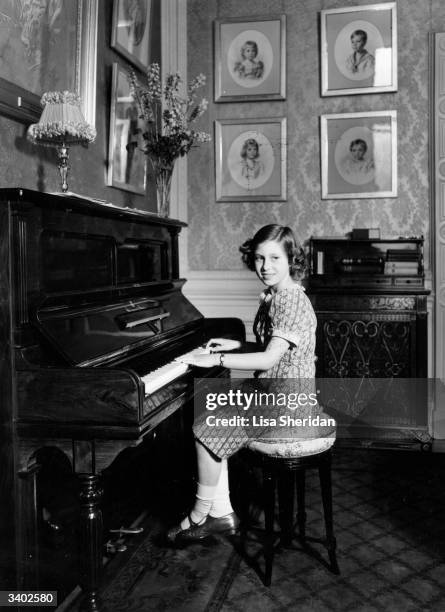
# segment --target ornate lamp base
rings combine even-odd
[[[68,185],[67,180],[68,174],[70,167],[68,163],[69,159],[69,146],[64,142],[57,147],[59,160],[58,164],[58,168],[60,173],[61,179],[61,191],[64,193],[68,191]]]

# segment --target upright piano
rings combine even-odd
[[[100,569],[102,540],[99,475],[123,448],[139,443],[167,418],[191,403],[194,377],[228,375],[224,368],[196,369],[174,360],[202,345],[212,334],[244,339],[244,326],[239,319],[205,319],[181,292],[185,281],[179,274],[178,235],[185,223],[72,195],[47,194],[23,189],[0,189],[0,500],[0,541],[12,540],[16,563],[4,579],[2,588],[38,589],[39,519],[36,450],[51,444],[65,452],[80,480],[82,566],[79,579],[86,593],[86,609],[98,610],[96,593]]]

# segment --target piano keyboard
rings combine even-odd
[[[199,346],[194,349],[176,358],[172,361],[159,368],[150,372],[141,378],[145,386],[145,395],[149,395],[168,383],[185,373],[189,370],[190,366],[180,361],[181,359],[197,353],[210,353],[210,349],[205,349],[201,346]]]

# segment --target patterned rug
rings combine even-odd
[[[210,611],[215,612],[220,609],[226,594],[239,570],[241,560],[228,540],[210,538],[202,544],[197,544],[184,549],[174,549],[156,543],[157,537],[153,537],[154,528],[152,532],[133,553],[120,572],[101,593],[102,610],[112,612],[135,612],[180,610],[184,612]]]
[[[245,612],[298,610],[304,611],[384,612],[445,611],[445,486],[445,455],[427,453],[340,449],[335,453],[333,467],[334,522],[341,576],[334,576],[320,560],[326,560],[326,551],[320,546],[311,556],[300,550],[297,543],[293,548],[280,551],[275,557],[272,586],[265,588],[260,578],[262,560],[258,538],[252,537],[243,558],[237,553],[236,540],[215,539],[180,550],[170,549],[157,542],[160,526],[156,525],[131,554],[122,568],[101,592],[102,609],[107,612],[138,611],[224,612],[233,611]],[[317,472],[309,472],[307,480],[307,535],[315,537],[323,534],[323,521]],[[250,468],[237,474],[246,480],[238,489],[246,491],[253,503],[253,513],[261,524],[262,517],[256,487],[259,475]]]

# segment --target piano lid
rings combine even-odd
[[[39,353],[45,354],[45,362],[79,366],[108,364],[149,353],[153,350],[154,361],[168,351],[168,343],[175,344],[182,336],[203,328],[202,315],[183,295],[181,289],[185,281],[179,277],[178,235],[184,223],[139,212],[100,205],[87,199],[41,194],[24,190],[0,190],[0,213],[7,215],[5,206],[9,207],[12,226],[12,299],[15,316],[14,343],[22,352],[27,350],[39,360]],[[42,335],[46,340],[40,352]]]
[[[91,305],[75,308],[61,304],[42,306],[37,313],[36,324],[55,350],[69,363],[76,366],[94,365],[124,354],[145,348],[151,343],[156,343],[180,328],[201,319],[202,315],[196,309],[182,294],[179,289],[153,298],[128,299],[121,302]]]

